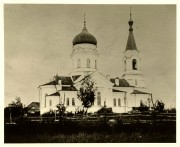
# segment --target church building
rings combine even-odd
[[[97,45],[97,40],[93,35],[89,33],[87,28],[85,18],[84,19],[84,26],[81,33],[75,36],[72,42],[73,44],[72,52],[70,56],[72,60],[73,65],[73,69],[70,71],[69,75],[65,76],[56,75],[52,81],[45,84],[39,86],[40,113],[42,114],[48,112],[52,110],[57,110],[57,104],[62,103],[65,105],[67,112],[74,112],[82,106],[82,102],[77,98],[77,93],[85,76],[90,76],[94,82],[95,94],[95,100],[92,107],[88,109],[88,112],[95,112],[104,106],[111,107],[114,113],[122,113],[130,111],[134,107],[138,107],[144,104],[150,107],[150,101],[151,95],[148,91],[145,86],[144,77],[141,71],[141,59],[139,54],[140,52],[137,48],[133,33],[133,21],[130,14],[130,20],[128,21],[129,27],[129,35],[127,40],[127,44],[125,48],[123,60],[124,70],[121,77],[110,78],[110,77],[104,74],[99,72],[98,60],[99,56]],[[116,73],[119,75],[122,73]]]

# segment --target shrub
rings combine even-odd
[[[105,113],[113,113],[112,108],[101,107],[103,108],[99,109],[96,113],[98,114]]]

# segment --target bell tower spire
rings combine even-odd
[[[137,49],[133,33],[133,24],[131,8],[130,6],[130,17],[128,22],[129,26],[129,33],[126,48],[124,54],[124,72],[123,77],[128,81],[131,86],[137,87],[141,87],[141,88],[145,87],[143,76],[141,72],[141,59],[139,55],[139,51]]]
[[[132,17],[131,6],[130,9],[130,18],[128,22],[129,26],[129,34],[126,47],[126,50],[137,50],[137,49],[134,37],[133,33],[133,29],[132,25],[133,27],[133,22]]]

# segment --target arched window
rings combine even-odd
[[[136,59],[133,59],[132,64],[132,68],[133,70],[137,70],[137,63]]]
[[[90,68],[90,59],[87,59],[87,67]]]
[[[77,61],[77,68],[80,68],[81,66],[81,60],[79,58]]]
[[[95,69],[97,69],[97,60],[95,60]]]
[[[119,97],[118,102],[118,106],[121,106],[121,99]]]
[[[69,98],[67,98],[66,105],[69,106]]]
[[[97,94],[97,105],[100,106],[101,106],[101,93],[99,91]]]
[[[75,106],[75,100],[76,99],[72,98],[72,106]]]
[[[113,99],[114,105],[115,107],[116,105],[116,98]]]
[[[49,106],[52,106],[52,100],[49,100]]]

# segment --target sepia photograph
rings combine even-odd
[[[74,4],[27,4],[23,3],[11,4],[3,3],[4,27],[4,141],[5,144],[14,143],[177,143],[176,136],[177,131],[176,122],[176,28],[177,21],[176,18],[176,4]]]

